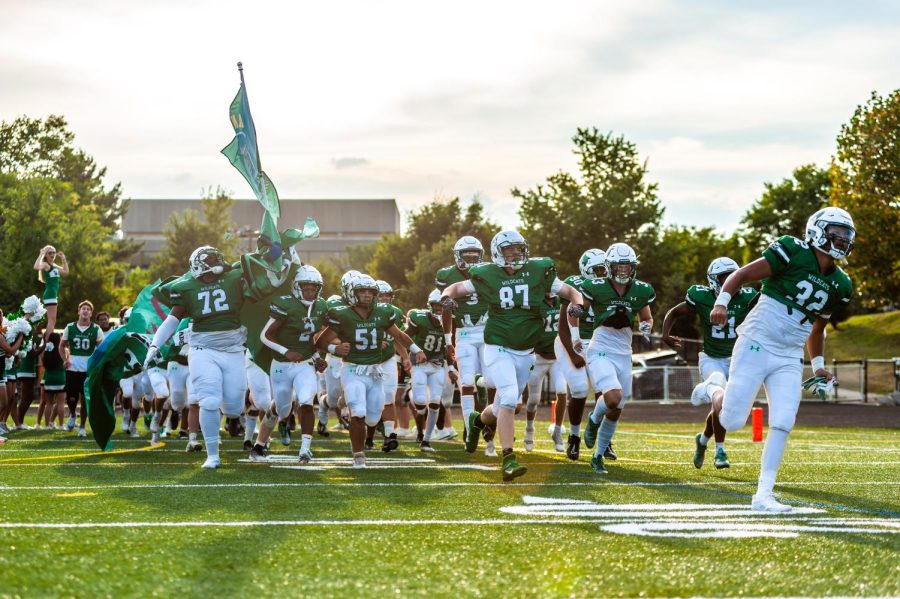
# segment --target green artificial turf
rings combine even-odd
[[[370,451],[371,461],[396,468],[347,469],[350,453],[346,432],[314,439],[315,469],[294,469],[295,461],[249,464],[238,440],[224,439],[222,469],[201,471],[204,455],[184,453],[184,441],[168,439],[162,448],[100,455],[93,443],[64,432],[14,432],[0,450],[0,555],[2,596],[154,597],[159,596],[417,596],[440,597],[491,596],[523,597],[900,595],[900,442],[899,432],[885,429],[798,429],[792,436],[776,490],[791,505],[823,511],[793,516],[712,515],[714,506],[685,514],[678,505],[709,504],[744,510],[754,492],[762,445],[750,442],[749,430],[732,435],[726,444],[733,467],[715,471],[710,450],[703,470],[692,467],[694,426],[628,423],[624,419],[614,442],[620,460],[608,463],[609,475],[593,474],[585,447],[578,464],[553,451],[544,423],[539,423],[537,452],[517,454],[530,471],[512,484],[502,484],[497,459],[465,454],[459,441],[433,443],[438,452],[424,455],[410,440],[390,455]],[[649,521],[709,526],[686,537],[640,536],[604,529],[614,525],[641,525]],[[764,521],[783,534],[793,525],[805,529],[790,537],[713,538],[709,531]],[[517,513],[527,501],[584,501],[583,516],[541,515],[541,509],[554,511],[553,504],[538,505],[533,515]],[[114,527],[58,528],[9,527],[10,523],[120,524]],[[149,444],[116,433],[116,450],[144,449]],[[616,516],[615,507],[626,503],[655,517]],[[286,448],[273,439],[273,455],[294,458],[299,444]],[[450,468],[477,464],[490,470]],[[807,530],[817,525],[832,528],[830,532]]]

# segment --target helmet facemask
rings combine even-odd
[[[201,246],[193,251],[189,260],[190,273],[196,280],[208,274],[219,275],[225,271],[225,260],[224,256],[217,248],[210,246]]]
[[[636,275],[637,264],[633,262],[624,262],[608,263],[607,266],[609,276],[617,283],[622,285],[626,285],[630,283],[635,279]]]

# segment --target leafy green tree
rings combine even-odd
[[[832,185],[828,169],[820,168],[813,164],[807,164],[794,169],[791,178],[786,178],[776,184],[768,182],[764,183],[765,190],[741,220],[741,235],[745,241],[750,258],[756,258],[773,241],[779,237],[788,234],[803,238],[807,220],[815,211],[829,204],[829,191]]]
[[[867,103],[857,107],[849,122],[843,125],[837,140],[837,153],[833,159],[831,171],[834,182],[830,195],[832,203],[849,211],[857,229],[856,248],[849,258],[847,268],[859,294],[863,306],[872,308],[899,304],[900,294],[900,89],[883,97],[873,92]]]
[[[429,274],[421,270],[415,274],[415,281],[411,280],[419,256],[438,246],[437,252],[445,252],[440,267],[448,265],[452,262],[452,245],[462,235],[472,235],[481,240],[487,252],[490,240],[499,230],[498,226],[485,218],[482,205],[476,198],[464,209],[458,197],[449,200],[438,199],[409,214],[406,235],[385,235],[376,243],[371,260],[365,265],[351,264],[352,268],[366,271],[376,278],[386,280],[396,289],[407,289],[414,285],[417,290],[432,284],[436,269]]]
[[[82,150],[73,146],[74,136],[63,116],[51,115],[44,119],[32,119],[22,115],[11,122],[0,122],[0,173],[15,173],[22,177],[39,177],[55,179],[70,184],[72,191],[77,195],[82,206],[92,206],[103,225],[112,231],[118,230],[122,216],[127,212],[130,200],[121,198],[122,191],[121,184],[117,183],[108,189],[105,185],[106,167],[99,168],[93,158]],[[126,239],[112,239],[113,252],[112,257],[115,262],[125,261],[141,247],[141,243]]]
[[[150,268],[153,277],[164,278],[171,275],[179,275],[187,271],[190,254],[198,247],[204,245],[211,245],[223,252],[228,260],[236,260],[238,256],[238,240],[231,232],[236,227],[230,218],[233,200],[225,191],[220,188],[213,191],[207,191],[202,201],[203,219],[193,210],[188,209],[180,213],[173,213],[164,231],[166,239],[164,246],[153,262]]]
[[[112,229],[105,223],[96,205],[82,202],[69,183],[41,176],[21,177],[9,173],[0,175],[0,240],[4,250],[0,255],[0,270],[5,274],[0,279],[0,301],[6,309],[14,308],[29,294],[41,295],[43,287],[32,267],[40,249],[49,242],[65,253],[70,267],[70,274],[62,278],[58,322],[61,326],[76,316],[77,303],[85,299],[92,301],[96,309],[117,310],[118,302],[114,292],[116,276],[125,270],[125,264],[115,259],[116,247]]]
[[[627,242],[639,252],[655,243],[659,224],[664,211],[656,195],[657,184],[647,181],[646,162],[640,160],[636,146],[622,136],[615,136],[611,133],[602,134],[595,128],[585,129],[579,128],[573,138],[579,171],[578,176],[560,171],[532,189],[512,188],[512,195],[521,200],[519,215],[522,222],[521,232],[529,242],[532,255],[546,255],[554,258],[560,273],[577,273],[577,262],[583,252],[592,247],[605,249],[614,242]]]

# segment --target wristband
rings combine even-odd
[[[334,355],[337,348],[337,345],[333,343],[331,343],[327,345],[327,352]]]
[[[453,344],[453,337],[452,333],[444,333],[444,337],[446,345],[448,345],[448,346]]]
[[[573,345],[580,340],[580,330],[578,326],[573,325],[569,325],[571,341]]]
[[[722,306],[727,308],[732,298],[732,294],[729,293],[723,290],[718,295],[714,303],[714,306]]]
[[[816,356],[811,359],[811,367],[814,375],[819,369],[825,369],[825,360],[823,356]]]
[[[412,343],[409,347],[408,349],[409,353],[413,354],[416,353],[420,353],[422,350],[414,343]]]

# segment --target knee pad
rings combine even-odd
[[[515,383],[497,388],[496,397],[501,408],[516,409],[519,403],[519,394],[518,387]]]
[[[420,405],[415,405],[415,410],[417,415],[421,416],[425,416],[427,413],[427,406],[424,404]]]

